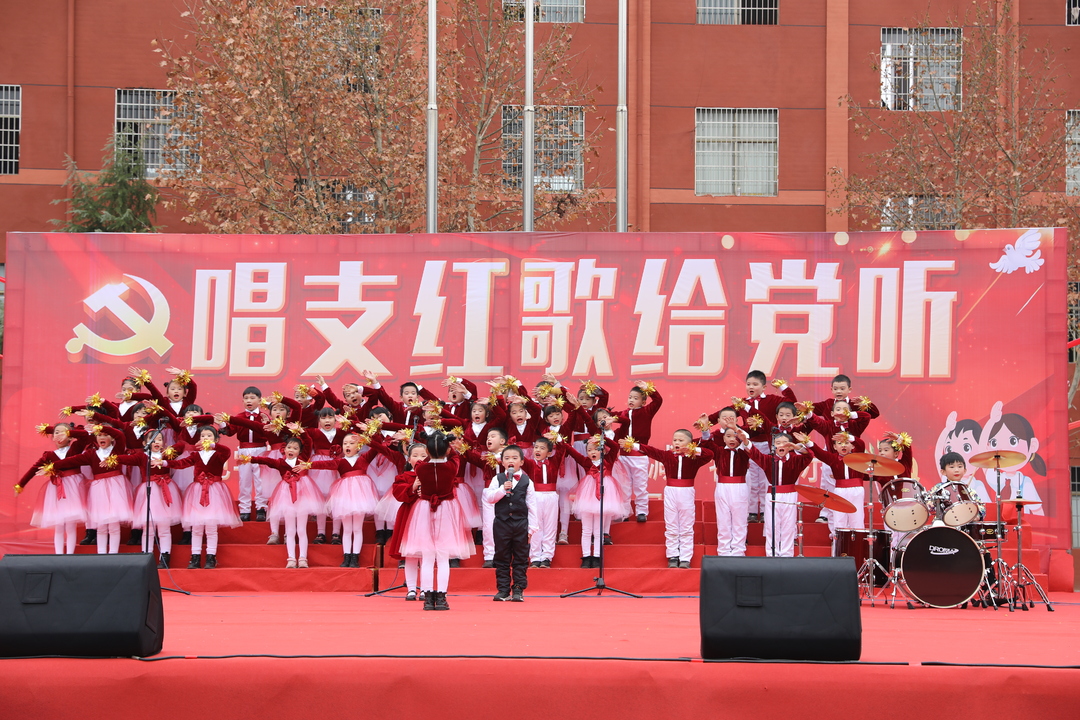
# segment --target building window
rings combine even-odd
[[[695,142],[695,195],[776,196],[778,191],[778,109],[765,109],[697,108]]]
[[[697,0],[697,24],[746,25],[776,25],[778,21],[778,0]]]
[[[358,233],[371,232],[375,222],[375,193],[370,190],[361,189],[349,182],[339,182],[333,185],[331,196],[334,201],[341,204],[343,211],[339,221],[340,228],[342,233]]]
[[[377,7],[356,7],[354,18],[335,19],[332,10],[324,7],[294,6],[295,25],[303,33],[331,38],[333,50],[339,56],[329,62],[326,74],[332,81],[349,92],[373,93],[375,80],[378,76],[379,46],[382,30],[382,9]]]
[[[962,30],[949,28],[906,29],[902,28],[882,28],[881,33],[881,92],[883,108],[891,110],[910,110],[939,111],[960,110],[961,90],[959,81],[962,53]]]
[[[534,20],[539,22],[558,23],[580,23],[585,21],[585,0],[534,0]],[[504,16],[507,20],[518,21],[524,21],[524,14],[525,0],[503,0],[503,8]]]
[[[1066,25],[1080,25],[1080,0],[1067,0],[1066,4],[1067,8]]]
[[[582,150],[585,127],[584,108],[576,106],[537,106],[535,122],[535,144],[534,185],[552,192],[570,192],[582,189],[584,184],[584,168]],[[502,122],[503,170],[506,176],[505,185],[512,188],[521,188],[523,179],[523,153],[524,123],[522,107],[506,105],[502,109]]]
[[[0,85],[0,175],[17,174],[19,170],[21,115],[21,87],[17,85]]]
[[[175,139],[175,134],[171,127],[175,109],[174,103],[175,93],[167,90],[147,89],[118,89],[116,95],[116,119],[115,130],[117,151],[140,150],[147,178],[157,177],[168,164],[166,156],[166,142]],[[180,170],[188,167],[185,159],[177,159],[172,164],[172,170]]]
[[[955,229],[959,225],[953,215],[953,210],[939,197],[914,195],[887,199],[882,209],[881,224],[881,231],[924,230],[946,230]]]
[[[1066,117],[1067,126],[1066,145],[1066,194],[1073,196],[1080,195],[1080,110],[1069,110]]]

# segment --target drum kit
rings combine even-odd
[[[904,467],[898,462],[867,453],[853,453],[844,457],[846,466],[872,477],[895,477],[880,487],[881,516],[888,529],[875,529],[876,502],[872,491],[866,508],[869,516],[868,530],[837,530],[834,555],[854,557],[859,567],[858,573],[860,592],[873,604],[876,597],[889,595],[890,606],[894,607],[898,591],[914,602],[930,607],[945,608],[972,605],[996,608],[1007,604],[1010,609],[1034,607],[1033,590],[1052,612],[1048,596],[1022,561],[1023,508],[1039,500],[997,499],[997,522],[983,522],[985,506],[966,484],[953,481],[938,482],[929,492],[915,479],[898,477]],[[970,457],[969,464],[997,472],[1024,462],[1026,456],[1012,451],[991,451]],[[843,498],[811,486],[796,485],[799,494],[809,503],[843,512],[854,512],[856,507]],[[1010,567],[1004,559],[1002,544],[1009,529],[1001,520],[1004,504],[1017,507],[1017,562]],[[996,558],[991,558],[990,547],[996,548]]]

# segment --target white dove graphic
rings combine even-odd
[[[1010,274],[1017,270],[1023,268],[1029,274],[1038,270],[1044,264],[1039,247],[1041,242],[1039,232],[1033,229],[1026,232],[1014,244],[1007,244],[1004,249],[1004,254],[995,262],[989,263],[990,267],[1000,273]]]

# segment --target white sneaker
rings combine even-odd
[[[557,545],[568,545],[568,533],[564,531],[559,533],[557,541]]]
[[[286,568],[289,569],[293,569],[297,568],[297,560],[293,558],[289,558],[287,561]]]
[[[267,544],[270,545],[274,545],[281,544],[281,540],[279,534],[271,534],[268,539]]]
[[[828,519],[822,516],[819,516],[816,520],[815,522],[819,523],[823,523],[827,524],[828,523]]]
[[[309,568],[307,557],[301,557],[298,559],[297,566],[300,568]]]

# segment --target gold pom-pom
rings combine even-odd
[[[283,395],[277,391],[273,391],[271,394],[272,404],[278,404],[282,403],[283,399]]]
[[[711,426],[710,421],[706,418],[700,418],[694,423],[694,427],[700,431],[703,432],[707,431]]]
[[[103,425],[98,424],[91,426],[90,431],[92,435],[101,434],[103,431]]]
[[[566,402],[564,398],[561,396],[555,399],[553,403],[557,408],[563,408]]]
[[[221,413],[220,414],[222,423],[223,422],[228,423],[231,419],[231,415],[227,413],[223,412]]]
[[[748,405],[742,398],[734,397],[731,398],[732,402],[732,406],[736,411],[740,411],[746,408]]]
[[[688,457],[696,457],[700,455],[701,451],[697,443],[691,440],[684,449],[684,454]]]
[[[413,428],[408,428],[402,431],[404,435],[406,442],[411,443],[413,439],[415,432]]]
[[[215,443],[212,438],[202,438],[199,442],[202,451],[210,451],[213,447]]]
[[[873,404],[870,399],[866,396],[861,396],[855,399],[855,403],[859,410],[868,411]]]
[[[499,466],[499,460],[497,456],[493,453],[489,452],[485,452],[482,456],[483,461],[492,469],[497,469]]]
[[[164,450],[162,454],[165,459],[173,459],[177,454],[175,448],[170,446]]]
[[[581,389],[587,396],[594,397],[598,394],[599,388],[597,384],[592,380],[586,380],[581,385]]]
[[[464,440],[459,440],[459,453],[464,454],[470,450],[472,446],[468,442]]]
[[[652,396],[656,391],[656,387],[652,381],[646,381],[642,390],[646,396]]]
[[[187,427],[189,427],[195,424],[194,416],[185,416],[182,421],[182,424]]]
[[[41,423],[36,426],[36,430],[40,435],[45,436],[49,435],[48,431],[49,425],[48,423]]]
[[[150,373],[146,369],[142,369],[135,377],[139,384],[144,386],[148,385],[152,382],[152,378]]]
[[[23,492],[23,488],[21,485],[17,484],[14,486],[14,490],[16,494],[16,495],[20,494]]]
[[[552,430],[544,434],[544,437],[553,443],[557,444],[561,442],[565,442],[566,438],[559,433],[553,430]]]
[[[754,415],[749,417],[747,421],[747,426],[752,430],[757,430],[761,428],[764,423],[764,418],[759,415]]]
[[[897,438],[896,443],[902,449],[906,449],[910,447],[912,443],[912,437],[906,432],[901,432]]]
[[[147,427],[147,423],[145,419],[141,419],[133,421],[132,426],[137,429],[141,429]]]
[[[62,409],[60,414],[65,417],[70,416],[73,412],[73,406],[67,406]]]
[[[536,397],[539,399],[543,399],[551,396],[554,391],[552,385],[544,384],[537,387],[536,392]]]
[[[366,432],[370,437],[380,430],[383,424],[382,420],[378,418],[373,418],[367,422],[367,430]]]
[[[148,414],[159,414],[164,411],[163,409],[156,399],[148,401],[144,404],[148,407]]]
[[[92,407],[97,407],[101,406],[104,402],[103,398],[101,397],[100,393],[95,393],[86,399],[86,405]]]
[[[302,397],[310,397],[310,386],[303,384],[299,384],[295,386],[295,391]]]
[[[51,462],[44,465],[40,470],[41,474],[51,477],[56,476],[55,464]]]
[[[285,428],[286,424],[286,419],[281,417],[276,417],[271,420],[269,424],[275,432],[281,432]]]
[[[628,452],[633,451],[634,445],[638,442],[632,436],[628,436],[619,441],[620,446],[623,451]]]
[[[772,380],[771,385],[774,387],[779,389],[787,384],[785,379],[780,378]]]
[[[460,383],[460,379],[453,375],[449,375],[447,379],[447,383],[450,384],[458,384]]]
[[[800,401],[795,404],[800,414],[805,416],[811,414],[814,409],[814,403],[811,401]]]
[[[192,376],[190,372],[186,370],[183,370],[175,376],[174,381],[179,383],[180,385],[185,386],[191,382]]]
[[[362,447],[366,446],[370,444],[371,440],[370,436],[364,434],[358,435],[358,446]]]
[[[461,426],[456,426],[451,429],[451,434],[458,438],[462,438],[464,435],[464,428]]]
[[[118,466],[119,462],[118,455],[112,454],[106,458],[102,461],[101,465],[107,469],[114,469]]]

